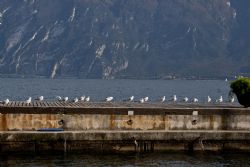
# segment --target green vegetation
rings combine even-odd
[[[235,80],[237,81],[232,82],[230,87],[231,87],[233,93],[236,94],[237,97],[240,104],[246,107],[250,107],[250,78],[241,78],[239,79]]]

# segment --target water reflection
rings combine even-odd
[[[175,153],[162,153],[140,154],[71,154],[65,155],[61,154],[55,155],[45,155],[47,154],[39,155],[2,155],[0,159],[0,166],[26,167],[37,166],[37,167],[44,166],[56,167],[67,166],[73,166],[77,167],[88,166],[112,166],[133,167],[138,166],[161,167],[166,166],[175,167],[179,167],[200,166],[204,167],[239,166],[249,166],[250,164],[248,154],[240,154],[210,153],[200,153],[190,154],[181,152]]]

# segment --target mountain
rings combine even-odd
[[[231,40],[230,40],[228,49],[231,57],[232,57],[233,61],[233,62],[237,63],[238,67],[237,71],[240,73],[245,74],[249,76],[250,72],[250,49],[249,45],[250,41],[250,31],[249,33],[250,27],[250,1],[244,0],[238,1],[240,0],[232,0],[232,4],[237,12],[237,19],[231,32]]]
[[[250,74],[250,51],[249,46],[250,38],[250,1],[244,0],[139,0],[0,0],[0,75],[5,76],[49,77],[108,78],[171,78],[176,77],[185,78],[218,78],[232,76],[239,74]]]

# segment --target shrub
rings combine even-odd
[[[237,79],[237,80],[232,82],[230,86],[232,90],[232,92],[236,95],[238,100],[240,104],[246,107],[250,107],[250,78],[239,78],[241,79]]]

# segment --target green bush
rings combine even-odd
[[[230,88],[231,86],[232,91],[237,97],[240,104],[246,107],[250,107],[250,78],[239,78],[241,79],[237,79],[237,80],[232,82]]]

